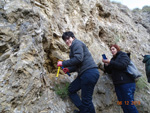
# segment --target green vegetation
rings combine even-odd
[[[141,9],[137,8],[133,9],[133,12],[150,12],[150,6],[145,6]]]
[[[147,87],[148,83],[147,85],[146,80],[147,82],[146,77],[143,77],[139,78],[139,79],[136,83],[137,89],[139,89],[139,90]]]
[[[150,6],[144,6],[142,9],[143,12],[150,12]]]
[[[120,39],[120,35],[116,35],[115,38],[115,43],[118,43]]]
[[[135,12],[139,12],[142,11],[138,8],[136,8],[131,11]]]
[[[119,41],[124,39],[123,35],[120,34],[122,33],[116,33],[114,36],[114,42],[116,45]]]
[[[59,83],[61,84],[55,84],[55,86],[54,90],[59,97],[63,99],[64,99],[68,96],[68,92],[69,82],[64,83],[66,84]]]

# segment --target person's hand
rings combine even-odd
[[[103,63],[107,65],[111,62],[110,61],[109,59],[102,59],[102,62],[105,62]]]
[[[68,68],[64,68],[63,70],[65,74],[70,71],[69,70]]]
[[[57,63],[57,67],[62,66],[62,61],[58,61]]]

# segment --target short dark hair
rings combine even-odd
[[[69,37],[75,38],[74,34],[72,33],[74,32],[68,31],[66,32],[64,32],[62,36],[62,39],[65,40],[71,38]]]
[[[117,50],[118,53],[120,51],[120,47],[118,45],[114,44],[115,45],[112,45],[111,44],[110,49],[113,47],[115,47]]]

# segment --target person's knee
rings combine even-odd
[[[68,90],[69,95],[76,93],[72,87],[70,86],[69,85]]]

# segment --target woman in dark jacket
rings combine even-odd
[[[145,55],[143,61],[144,64],[145,62],[145,69],[147,78],[149,83],[150,83],[150,55]]]
[[[113,56],[111,60],[108,59],[104,60],[105,59],[101,60],[104,62],[104,67],[106,72],[112,75],[112,77],[113,83],[115,87],[115,91],[118,99],[118,102],[116,103],[120,104],[124,112],[125,113],[138,113],[138,112],[134,104],[134,98],[135,86],[135,82],[133,78],[126,72],[127,67],[130,61],[130,59],[127,54],[121,51],[118,45],[113,45],[109,47]]]

